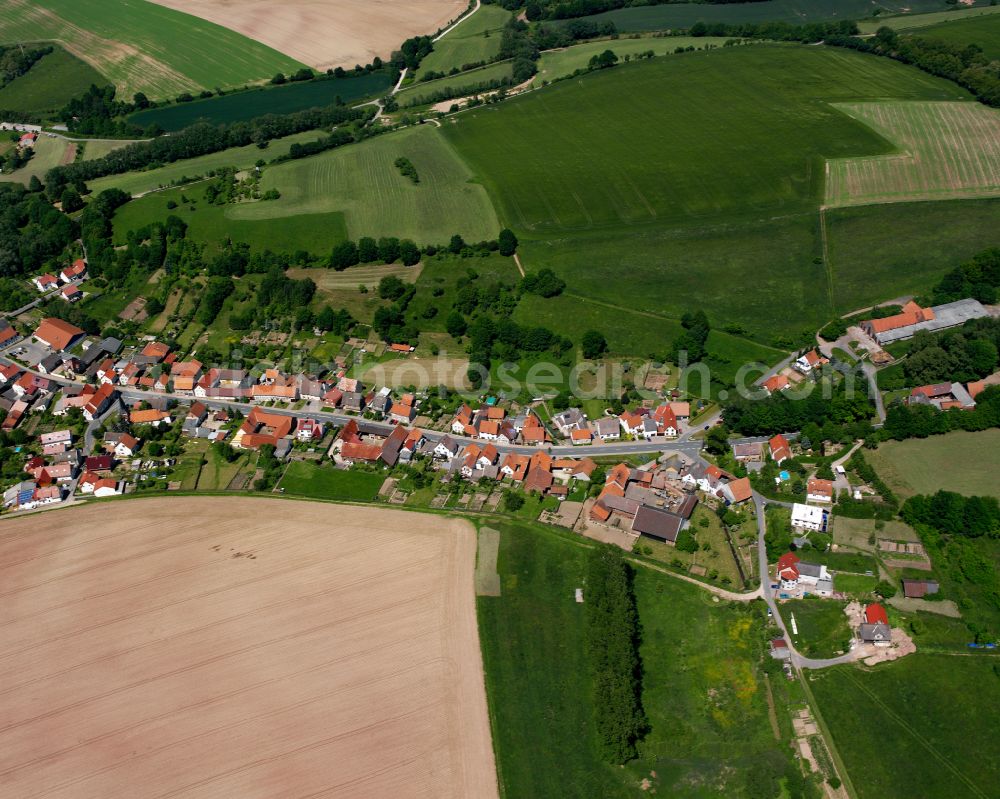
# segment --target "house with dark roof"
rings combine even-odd
[[[637,510],[631,526],[632,532],[666,543],[675,544],[679,533],[684,527],[685,521],[682,517],[670,512],[646,505],[642,505]]]
[[[938,581],[927,579],[904,579],[901,580],[904,596],[908,598],[922,598],[929,594],[937,594],[940,590]]]

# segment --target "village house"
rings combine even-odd
[[[752,499],[753,491],[749,480],[746,476],[731,481],[722,487],[723,496],[726,501],[731,504],[739,504]]]
[[[87,263],[82,259],[77,259],[69,266],[64,268],[60,273],[59,277],[65,283],[70,283],[74,281],[85,279],[87,272]]]
[[[552,416],[551,420],[553,424],[564,437],[570,437],[572,431],[581,429],[586,426],[586,418],[579,408],[574,407],[565,410]]]
[[[596,420],[594,424],[594,432],[597,438],[603,441],[619,440],[621,436],[621,427],[617,418],[613,417],[603,417]]]
[[[402,396],[400,400],[392,404],[388,413],[388,418],[391,420],[401,424],[410,424],[416,416],[415,403],[415,399],[414,395],[409,393]]]
[[[69,323],[54,317],[46,317],[39,325],[34,334],[35,339],[53,350],[60,351],[67,350],[84,335],[84,331]]]
[[[69,448],[72,442],[72,434],[69,429],[62,430],[45,433],[40,436],[40,442],[43,447],[59,446],[61,452]]]
[[[792,528],[801,531],[825,532],[827,529],[829,513],[826,509],[800,503],[793,503],[791,519]]]
[[[771,395],[789,388],[790,382],[787,376],[780,374],[775,374],[764,381],[761,385],[768,395]]]
[[[672,407],[673,403],[662,404],[653,411],[652,418],[657,426],[657,434],[671,437],[675,437],[679,435],[681,431],[680,424]]]
[[[862,643],[871,644],[877,647],[883,648],[891,645],[891,631],[886,610],[881,604],[874,603],[866,606],[864,610],[864,622],[859,626],[858,637]]]
[[[323,440],[325,432],[323,424],[319,421],[311,418],[299,419],[296,431],[296,438],[301,442],[310,443]]]
[[[110,433],[105,436],[105,448],[120,460],[132,457],[138,449],[139,445],[139,439],[128,433]]]
[[[782,590],[791,590],[801,586],[813,586],[823,589],[824,593],[832,593],[832,579],[825,565],[802,561],[795,553],[787,552],[778,559],[776,572],[778,581]]]
[[[231,446],[241,449],[255,450],[265,445],[275,446],[276,454],[280,443],[294,431],[296,420],[293,416],[266,411],[258,407],[254,407],[247,416],[243,424],[234,436]]]
[[[807,482],[807,502],[832,503],[834,498],[834,493],[833,482],[829,480],[818,478],[810,478]]]
[[[67,285],[61,289],[60,294],[61,299],[72,304],[83,298],[83,292],[75,285]]]
[[[5,319],[0,318],[0,348],[5,348],[11,346],[22,338],[19,332]]]
[[[813,349],[799,357],[795,363],[794,368],[803,374],[809,375],[815,369],[820,367],[825,364],[830,363],[828,359],[818,353],[817,350]]]
[[[743,463],[758,462],[762,460],[762,443],[758,442],[750,442],[746,443],[738,443],[733,445],[733,453],[736,460]]]
[[[975,400],[961,383],[953,382],[922,386],[912,389],[910,394],[907,398],[907,404],[912,405],[924,404],[933,406],[943,411],[955,408],[962,410],[972,410],[976,404]]]
[[[451,461],[458,453],[460,448],[457,442],[449,436],[445,434],[437,443],[433,451],[433,457],[442,460]]]
[[[58,279],[53,275],[46,273],[32,278],[32,282],[39,291],[44,293],[55,289],[58,287],[59,283]]]
[[[111,384],[103,384],[91,395],[83,406],[83,412],[84,418],[88,421],[93,421],[107,411],[118,399],[118,392]]]
[[[768,443],[771,459],[779,466],[783,461],[792,458],[791,449],[789,443],[783,435],[779,434],[772,437]]]

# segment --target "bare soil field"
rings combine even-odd
[[[497,797],[497,788],[477,629],[474,590],[475,533],[466,522],[406,512],[251,498],[186,498],[133,500],[40,514],[0,523],[0,795],[14,797],[241,797]]]
[[[465,0],[289,0],[277,4],[270,0],[152,0],[158,4],[205,19],[231,29],[315,68],[323,70],[339,66],[347,68],[370,63],[375,56],[385,59],[406,39],[416,35],[432,34],[462,13],[467,7]]]

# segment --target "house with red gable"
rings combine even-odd
[[[786,438],[783,435],[779,434],[772,437],[769,441],[769,448],[771,457],[774,462],[779,465],[784,461],[792,457],[790,446]]]
[[[784,554],[778,559],[776,572],[778,581],[782,589],[792,589],[797,587],[800,574],[798,568],[800,560],[794,553],[789,552]]]
[[[770,395],[786,389],[790,386],[790,381],[786,375],[777,374],[770,377],[761,384],[763,389]]]
[[[864,622],[859,626],[858,636],[862,643],[870,644],[880,648],[891,646],[891,630],[886,609],[881,604],[873,603],[866,606],[864,612]]]
[[[657,424],[659,434],[670,437],[675,437],[681,433],[680,425],[673,407],[673,403],[659,405],[653,412],[652,417]]]
[[[830,363],[828,359],[818,353],[816,349],[813,349],[799,357],[795,363],[795,368],[803,374],[809,374],[815,369],[825,364]]]
[[[63,282],[68,283],[78,280],[82,280],[86,276],[87,270],[87,263],[82,259],[76,259],[71,265],[63,269],[60,273],[60,278]]]

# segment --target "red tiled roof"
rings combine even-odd
[[[866,606],[864,613],[866,622],[870,624],[882,623],[888,625],[889,623],[886,609],[880,604],[874,603]]]
[[[53,349],[60,350],[66,349],[74,338],[83,335],[84,331],[69,323],[57,318],[51,317],[42,320],[34,334],[36,338],[49,344]]]

